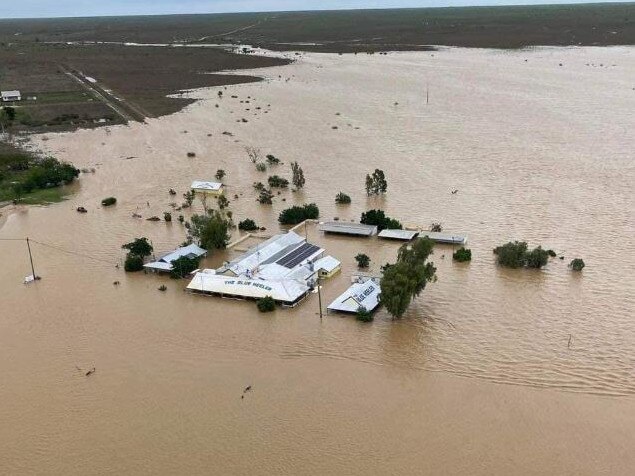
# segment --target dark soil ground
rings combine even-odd
[[[155,43],[215,43],[250,44],[278,50],[304,50],[345,53],[428,49],[430,44],[470,47],[515,48],[539,45],[635,45],[635,3],[613,4],[374,10],[135,17],[125,17],[31,20],[0,20],[0,89],[20,89],[24,95],[38,98],[22,102],[14,129],[55,130],[124,122],[122,117],[64,71],[78,71],[98,80],[99,85],[148,118],[174,113],[192,101],[187,99],[165,97],[186,89],[258,81],[256,77],[205,73],[265,67],[286,64],[286,60],[231,53],[217,48],[128,47],[115,45],[76,46],[49,42],[92,41]]]

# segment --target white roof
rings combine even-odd
[[[9,91],[3,91],[1,92],[2,96],[20,96],[20,91],[16,90],[11,90]]]
[[[204,181],[197,180],[192,182],[191,188],[195,190],[214,191],[220,191],[224,185],[218,182]]]
[[[428,236],[432,240],[439,243],[464,244],[467,242],[467,236],[458,234],[445,233],[435,232],[430,232],[424,231],[419,235],[424,236]]]
[[[391,239],[410,241],[418,235],[417,231],[397,229],[386,229],[381,231],[378,236],[382,238]]]
[[[326,222],[324,223],[320,223],[319,229],[324,232],[333,233],[354,235],[371,236],[377,233],[377,226],[369,225],[351,222]]]
[[[331,256],[326,256],[322,258],[315,261],[314,266],[315,270],[322,270],[328,273],[332,272],[336,269],[341,265],[340,261]]]
[[[359,283],[355,283],[328,306],[328,310],[341,312],[356,313],[361,306],[368,311],[372,311],[377,308],[379,304],[380,288],[379,282],[373,279],[369,279]]]
[[[205,255],[207,251],[194,244],[187,245],[189,246],[179,248],[172,252],[165,255],[158,260],[157,261],[145,264],[144,267],[152,269],[170,271],[173,269],[172,262],[181,257],[200,257]]]
[[[301,244],[306,240],[293,232],[289,232],[285,234],[277,235],[251,248],[245,253],[239,257],[227,263],[217,271],[220,273],[230,270],[237,275],[241,275],[247,273],[253,273],[259,266],[268,262],[275,262],[277,257],[282,256]]]
[[[270,296],[275,300],[280,302],[293,303],[309,292],[309,288],[305,283],[295,280],[285,280],[275,281],[263,279],[249,279],[242,277],[236,278],[202,272],[196,274],[190,283],[187,287],[188,290],[207,293],[222,294],[228,296],[259,299]]]

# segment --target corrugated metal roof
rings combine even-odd
[[[328,273],[332,272],[340,266],[341,266],[341,262],[333,257],[331,256],[326,256],[314,262],[314,269],[318,271],[322,270]]]
[[[212,191],[220,191],[224,185],[218,182],[204,181],[197,181],[192,182],[191,188],[195,190]]]
[[[428,236],[432,240],[439,243],[458,244],[467,244],[467,236],[463,235],[447,233],[433,232],[429,232],[425,231],[421,232],[420,236]]]
[[[409,241],[413,239],[418,235],[417,231],[397,229],[385,229],[380,232],[378,236],[382,238]]]
[[[370,279],[359,283],[355,283],[329,305],[327,309],[333,311],[352,313],[356,313],[361,306],[369,311],[375,310],[379,305],[380,286],[377,280]]]
[[[183,256],[192,257],[200,257],[205,255],[208,252],[195,244],[191,244],[187,246],[179,248],[174,251],[167,254],[162,257],[157,261],[145,264],[144,267],[152,269],[171,271],[173,267],[172,262]]]
[[[377,233],[377,227],[375,226],[349,222],[326,222],[319,225],[319,229],[324,232],[331,233],[345,234],[363,236],[371,236]]]

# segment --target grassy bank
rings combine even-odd
[[[0,202],[17,202],[27,204],[42,204],[58,202],[63,200],[66,191],[63,185],[72,182],[80,172],[69,164],[60,162],[53,158],[41,158],[17,148],[9,144],[0,142]]]

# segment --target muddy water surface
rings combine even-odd
[[[39,282],[27,287],[20,282],[30,269],[24,242],[1,241],[0,384],[0,469],[7,473],[102,474],[157,473],[290,474],[417,473],[628,474],[635,463],[631,449],[635,440],[635,280],[632,276],[635,168],[633,163],[635,50],[631,48],[588,48],[503,52],[458,49],[384,56],[308,55],[292,66],[258,71],[269,81],[227,88],[220,100],[214,88],[189,93],[203,100],[177,114],[136,125],[35,138],[34,145],[96,172],[84,174],[69,201],[48,207],[23,209],[10,215],[0,230],[0,239],[32,237]],[[193,179],[212,179],[218,168],[226,170],[227,192],[236,221],[251,217],[274,234],[278,211],[294,203],[316,201],[324,218],[357,219],[363,210],[380,207],[406,224],[425,227],[435,220],[447,230],[467,234],[474,258],[468,266],[451,262],[452,247],[437,247],[434,257],[440,281],[428,287],[400,322],[393,322],[382,309],[371,326],[330,314],[320,322],[316,295],[297,309],[263,317],[252,304],[186,295],[182,290],[186,283],[147,275],[130,276],[114,266],[122,260],[121,244],[137,236],[149,236],[158,252],[168,251],[185,239],[183,226],[132,218],[134,212],[146,218],[170,210],[169,187],[183,193]],[[307,236],[343,262],[343,273],[323,285],[326,304],[345,289],[354,270],[354,255],[363,251],[371,256],[374,271],[396,255],[396,245],[372,239],[326,238],[311,226]],[[553,249],[561,256],[541,271],[497,269],[491,248],[515,238]],[[256,204],[252,183],[275,173],[288,177],[292,160],[300,161],[308,181],[304,192],[284,191],[270,208]],[[386,171],[390,192],[383,198],[366,198],[363,177],[377,167]],[[256,146],[286,162],[265,173],[256,172],[243,147]],[[579,275],[566,267],[573,257],[583,257],[588,267]],[[332,198],[341,190],[352,196],[351,206],[336,206]],[[116,207],[102,210],[99,201],[110,194],[119,198]],[[206,260],[209,267],[220,264],[228,254],[217,254]],[[251,383],[255,389],[241,400],[242,389]],[[82,373],[95,365],[97,372],[87,380]],[[84,216],[73,211],[82,204],[90,211]]]

